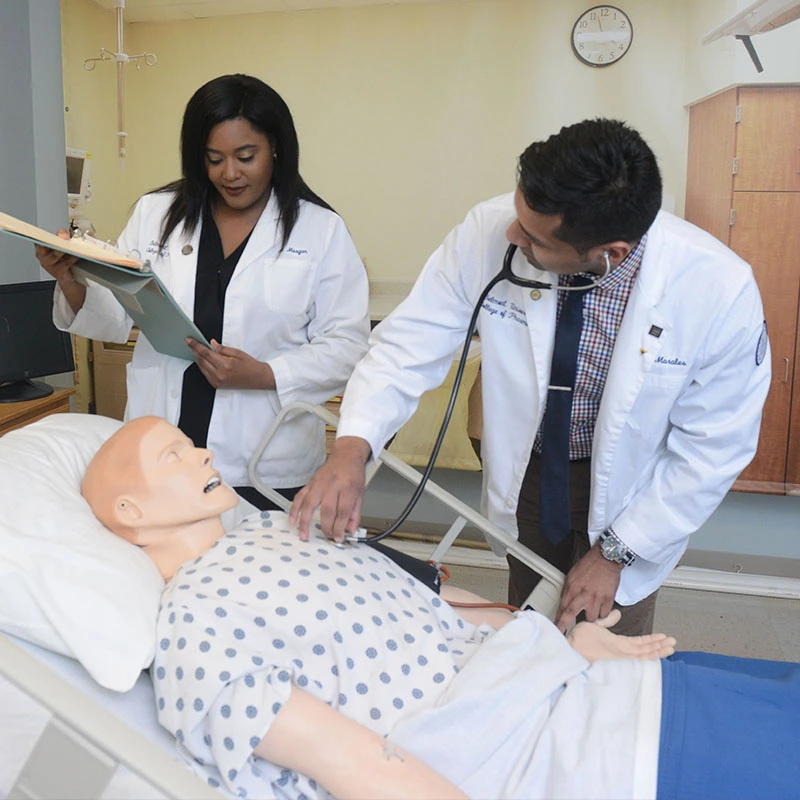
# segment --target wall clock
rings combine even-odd
[[[617,7],[609,5],[598,5],[587,10],[579,17],[573,26],[571,40],[573,52],[580,61],[592,67],[606,67],[620,60],[629,50],[632,42],[633,31],[630,19],[627,14]]]

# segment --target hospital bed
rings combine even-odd
[[[154,623],[160,583],[145,587],[152,565],[142,553],[136,576],[103,572],[121,548],[128,559],[140,553],[105,530],[92,516],[79,493],[81,474],[99,444],[120,425],[116,420],[77,414],[53,415],[0,440],[0,798],[111,798],[146,800],[161,798],[219,798],[227,795],[210,786],[193,771],[172,736],[158,726],[152,684],[146,668],[153,654],[138,652],[125,680],[113,668],[116,653],[126,654],[142,631],[150,649],[155,647]],[[438,564],[468,522],[544,576],[541,588],[528,602],[553,617],[563,576],[469,507],[431,482],[426,488],[428,494],[451,508],[457,518],[428,557]],[[250,474],[281,422],[291,415],[310,412],[334,427],[338,418],[325,409],[298,402],[283,409],[259,445],[251,463]],[[152,601],[142,626],[135,620],[99,612],[105,599],[121,608],[140,603],[139,587]],[[416,485],[421,474],[385,451],[369,470],[369,479],[382,464]],[[59,620],[71,612],[86,629],[76,632],[59,627]],[[286,509],[287,501],[271,489],[253,481],[265,493]],[[253,507],[242,503],[228,523],[233,524]],[[104,618],[105,634],[93,629],[95,613]],[[42,532],[38,515],[51,516]],[[62,577],[77,599],[63,592]],[[86,657],[87,636],[95,652]],[[70,607],[85,604],[80,614]],[[28,628],[19,622],[19,616],[28,619]]]

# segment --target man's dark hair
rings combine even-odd
[[[518,185],[529,208],[542,215],[562,215],[562,223],[554,232],[555,236],[581,252],[610,241],[619,240],[634,243],[642,237],[655,219],[662,202],[662,182],[655,156],[638,132],[619,120],[594,119],[567,126],[545,140],[531,144],[520,156],[518,168]]]

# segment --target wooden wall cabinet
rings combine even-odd
[[[772,381],[764,411],[758,451],[751,465],[743,472],[733,489],[781,494],[800,494],[800,380],[798,334],[798,314],[800,307],[800,85],[736,86],[690,106],[689,145],[685,218],[708,231],[746,260],[753,268],[762,295],[772,351]]]

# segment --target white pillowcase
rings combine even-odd
[[[0,437],[0,629],[45,648],[78,659],[99,684],[115,691],[131,690],[141,672],[154,659],[156,620],[164,582],[152,561],[141,550],[111,533],[96,519],[79,490],[86,466],[104,441],[123,424],[107,417],[82,414],[57,414]]]
[[[156,641],[156,623],[164,581],[154,564],[141,549],[114,535],[97,520],[79,490],[86,467],[104,441],[123,425],[119,421],[105,417],[78,413],[52,415],[0,437],[0,630],[42,647],[77,659],[97,682],[108,689],[124,692],[132,689],[140,674],[153,660]],[[241,498],[237,506],[221,515],[224,529],[229,530],[258,509]]]

